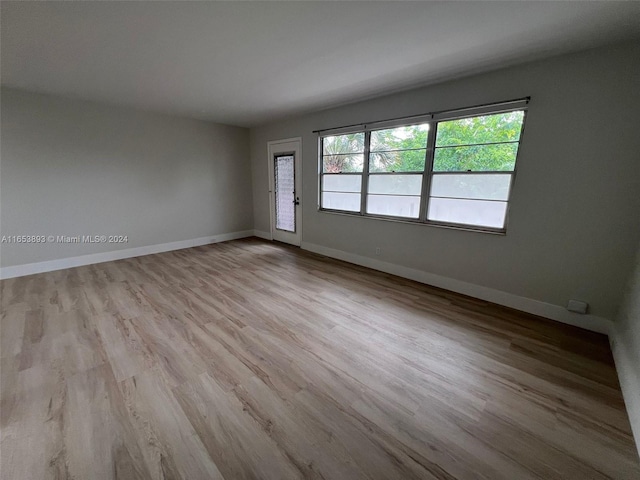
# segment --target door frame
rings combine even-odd
[[[267,141],[268,184],[269,207],[270,221],[270,229],[271,239],[285,242],[296,246],[300,246],[302,242],[302,207],[303,203],[302,186],[302,137],[295,137],[284,139],[271,141]],[[296,234],[288,234],[284,235],[275,230],[275,207],[274,162],[275,155],[280,154],[293,153],[294,155],[294,161],[295,183],[296,195],[299,199],[299,203],[296,207]]]

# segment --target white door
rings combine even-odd
[[[302,216],[301,212],[302,184],[302,163],[301,138],[290,139],[268,142],[269,180],[270,178],[269,193],[271,213],[271,233],[273,239],[295,245],[300,247],[302,235]]]

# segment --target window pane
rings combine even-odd
[[[418,218],[419,214],[420,196],[402,196],[380,195],[367,195],[367,213],[373,214],[393,216],[413,218]]]
[[[461,145],[500,142],[518,141],[520,138],[521,128],[524,116],[524,111],[513,111],[504,113],[466,118],[456,120],[439,122],[437,127],[436,146]]]
[[[398,127],[393,129],[379,130],[371,132],[371,140],[370,151],[383,151],[413,149],[422,149],[426,148],[429,123],[424,124]]]
[[[373,194],[389,194],[412,195],[420,195],[422,184],[422,175],[393,175],[371,175],[369,178],[368,193]]]
[[[364,140],[365,136],[363,132],[344,135],[328,136],[323,138],[323,155],[330,155],[352,153],[360,153],[364,152]]]
[[[452,175],[444,174],[439,174],[432,177],[431,195],[438,197],[453,197],[471,199],[504,200],[508,200],[510,182],[511,183],[512,174],[488,174],[484,175],[472,174],[456,174]]]
[[[343,175],[335,174],[333,175],[323,175],[322,186],[323,191],[349,192],[358,193],[361,191],[362,175]]]
[[[349,211],[360,212],[360,193],[346,193],[324,192],[322,194],[322,208],[329,209]]]
[[[495,201],[467,200],[439,198],[430,198],[428,213],[428,219],[431,220],[452,223],[499,228],[503,228],[506,214],[507,202]]]
[[[323,173],[342,173],[361,172],[363,171],[364,157],[363,153],[356,154],[352,153],[348,154],[339,154],[323,156]]]
[[[424,171],[425,163],[426,149],[420,149],[418,150],[394,151],[370,153],[370,165],[369,163],[370,172],[420,172]]]
[[[507,144],[483,145],[460,147],[436,148],[435,153],[433,171],[513,171],[515,166],[518,143],[509,143]]]

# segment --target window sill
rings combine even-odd
[[[418,225],[440,228],[465,231],[476,233],[488,234],[500,236],[506,236],[506,229],[495,229],[488,227],[477,227],[466,225],[441,223],[430,221],[423,221],[416,219],[402,218],[368,214],[364,215],[357,212],[350,212],[318,208],[317,211],[320,213],[353,217],[356,217],[373,220],[379,220],[391,222]]]

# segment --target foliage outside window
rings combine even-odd
[[[364,128],[360,131],[337,135],[321,136],[321,185],[320,208],[383,218],[400,218],[411,221],[504,232],[508,205],[525,113],[522,109],[450,119],[433,120],[411,125],[401,124],[387,128]]]

